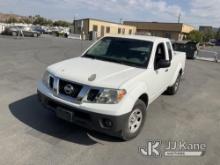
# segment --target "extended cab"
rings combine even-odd
[[[53,110],[58,117],[85,127],[97,130],[111,135],[118,136],[125,140],[131,139],[137,136],[144,124],[147,107],[164,92],[170,95],[175,94],[178,90],[180,81],[184,71],[186,55],[181,52],[174,52],[170,40],[165,38],[145,36],[108,36],[100,39],[91,46],[79,57],[74,58],[49,66],[44,74],[43,78],[38,84],[38,92],[39,100],[49,109]]]

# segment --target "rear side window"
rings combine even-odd
[[[167,47],[168,51],[169,59],[171,62],[173,54],[172,53],[172,48],[170,43],[168,42],[166,42]]]

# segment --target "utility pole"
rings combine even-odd
[[[76,23],[75,25],[76,21],[76,15],[74,15],[73,26],[74,30],[73,28],[73,33],[77,32],[75,31]]]
[[[178,18],[178,23],[180,23],[181,19],[181,13],[179,13]]]
[[[120,20],[120,24],[122,24],[123,19],[121,17]]]

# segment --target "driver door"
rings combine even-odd
[[[158,62],[161,60],[167,60],[169,58],[166,52],[166,47],[165,43],[161,42],[163,43],[159,43],[156,50],[154,61],[154,69],[152,75],[152,84],[153,82],[152,86],[154,86],[154,90],[153,99],[157,98],[159,96],[167,89],[169,80],[169,76],[168,74],[169,68],[158,68]]]

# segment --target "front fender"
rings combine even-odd
[[[124,102],[124,106],[125,105],[127,109],[126,112],[128,113],[129,111],[130,113],[133,108],[136,102],[141,95],[146,94],[147,94],[147,86],[143,83],[138,83],[136,84],[134,85],[136,86],[133,85],[132,89],[129,91],[127,96]]]
[[[136,103],[137,100],[141,95],[146,94],[148,93],[147,86],[146,87],[145,83],[139,83],[134,86],[136,86],[131,92],[131,96],[135,101]]]

